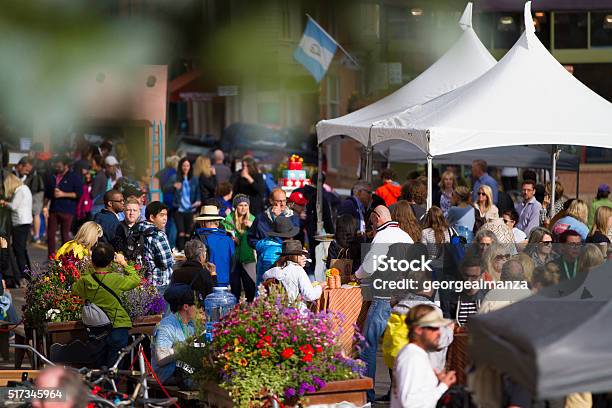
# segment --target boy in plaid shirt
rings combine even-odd
[[[166,205],[158,201],[154,201],[147,205],[145,212],[146,220],[139,224],[139,230],[144,234],[144,262],[151,280],[162,294],[169,284],[173,269],[174,261],[165,228],[168,217],[168,209]]]

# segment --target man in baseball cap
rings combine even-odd
[[[391,407],[435,407],[439,399],[456,381],[456,375],[454,371],[434,371],[428,357],[428,352],[438,350],[441,328],[451,324],[450,320],[444,319],[441,312],[433,306],[425,304],[420,304],[412,308],[406,317],[406,321],[409,331],[409,343],[398,354],[394,365],[393,388],[391,402]]]

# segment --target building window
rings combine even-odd
[[[590,12],[591,30],[591,47],[612,47],[612,10],[607,12]]]
[[[536,11],[533,18],[535,29],[535,33],[538,38],[547,49],[551,48],[550,47],[550,13]]]
[[[554,14],[554,45],[556,49],[584,49],[588,48],[588,12],[559,12]]]
[[[361,17],[362,25],[361,34],[365,37],[373,37],[377,39],[380,38],[380,4],[364,3],[360,4]]]
[[[336,141],[327,144],[327,153],[326,151],[328,171],[329,170],[337,171],[340,167],[341,147],[341,143]]]
[[[431,15],[424,9],[416,7],[411,8],[409,7],[389,6],[385,8],[386,14],[386,25],[387,35],[389,39],[395,39],[399,40],[408,39],[412,41],[422,41],[426,39],[431,25]]]
[[[493,42],[493,48],[498,49],[510,49],[516,42],[520,36],[523,29],[522,13],[496,13],[494,22],[495,28]]]
[[[336,118],[340,115],[340,79],[335,75],[328,73],[325,78],[325,94],[322,102],[324,115],[327,119]]]

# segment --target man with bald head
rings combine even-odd
[[[42,370],[38,376],[35,383],[37,389],[55,389],[60,390],[66,394],[56,400],[47,401],[43,400],[32,400],[32,407],[37,408],[79,408],[87,406],[88,400],[88,393],[84,384],[76,374],[65,369],[62,367],[54,366]]]
[[[231,170],[224,162],[225,158],[224,153],[221,149],[216,149],[213,153],[213,166],[215,170],[216,179],[218,184],[229,181],[231,176]]]
[[[393,244],[413,244],[414,242],[409,235],[400,228],[398,222],[392,220],[389,209],[385,206],[379,205],[370,213],[370,221],[374,230],[374,236],[371,247],[362,264],[356,272],[357,278],[362,279],[362,295],[365,300],[372,300],[364,327],[364,335],[366,344],[361,354],[361,359],[366,363],[367,371],[366,375],[374,380],[376,376],[376,357],[379,340],[384,333],[391,311],[390,297],[386,296],[383,292],[372,291],[371,277],[376,271],[374,267],[374,256],[388,255],[389,247]],[[368,401],[373,402],[375,398],[375,392],[372,388],[368,393]]]

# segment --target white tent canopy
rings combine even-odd
[[[422,105],[414,106],[395,116],[375,123],[371,132],[371,144],[393,139],[407,140],[418,147],[429,156],[434,156],[489,147],[534,144],[550,144],[583,145],[612,148],[612,104],[596,94],[566,71],[554,58],[536,37],[530,9],[531,5],[527,1],[524,13],[526,30],[513,47],[494,67],[472,82]]]
[[[368,145],[370,127],[376,122],[398,114],[413,106],[422,104],[468,83],[479,77],[493,66],[496,61],[482,44],[472,28],[472,3],[468,3],[459,23],[464,32],[453,46],[438,60],[416,78],[395,92],[380,100],[361,109],[338,118],[320,121],[317,125],[317,132],[319,144],[336,135],[346,135],[358,141],[364,145]]]

